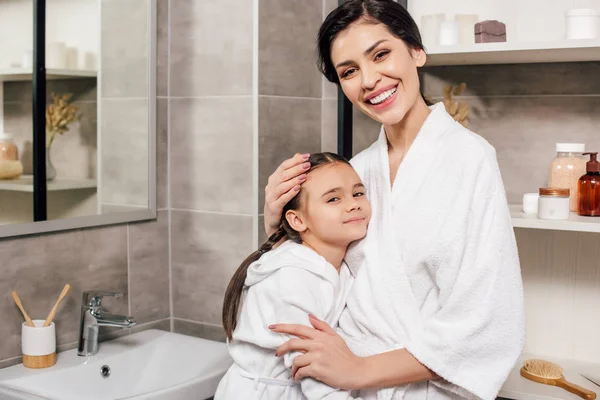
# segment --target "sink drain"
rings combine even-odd
[[[110,367],[106,365],[105,365],[101,367],[101,373],[102,377],[106,378],[110,376],[111,372]]]

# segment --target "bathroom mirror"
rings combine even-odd
[[[155,86],[156,0],[46,0],[44,10],[37,10],[33,0],[0,0],[0,179],[0,237],[110,224],[156,218],[156,103]],[[44,143],[34,140],[34,122],[36,89],[40,83],[32,72],[41,55],[35,42],[44,23],[46,87]],[[36,162],[44,163],[46,169],[45,194],[40,194],[39,181],[34,185],[37,170]]]

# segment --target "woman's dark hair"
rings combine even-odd
[[[417,24],[403,6],[392,0],[347,0],[329,14],[320,27],[317,39],[317,64],[320,71],[330,82],[339,84],[339,78],[331,58],[331,48],[334,41],[341,32],[345,30],[351,25],[361,19],[369,23],[385,25],[389,32],[396,37],[404,41],[409,48],[425,50]],[[426,103],[429,103],[424,96]]]
[[[228,339],[232,339],[233,332],[236,328],[238,316],[242,295],[249,266],[272,248],[283,239],[294,241],[300,243],[301,241],[300,236],[297,231],[293,230],[289,224],[285,216],[286,212],[290,210],[297,210],[300,206],[300,191],[296,196],[285,205],[282,213],[279,227],[258,250],[249,255],[238,268],[234,274],[226,290],[224,299],[222,315],[223,326]],[[309,173],[317,168],[334,163],[344,163],[349,165],[349,162],[343,157],[334,153],[325,152],[319,153],[311,154],[308,161],[311,167]]]

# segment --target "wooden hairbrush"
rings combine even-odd
[[[520,371],[521,376],[532,381],[539,383],[560,387],[587,400],[592,400],[596,399],[596,393],[579,386],[570,382],[566,381],[563,375],[563,370],[558,364],[542,360],[532,359],[530,360],[526,360]]]

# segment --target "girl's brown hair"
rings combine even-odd
[[[223,326],[228,339],[232,339],[233,332],[236,328],[247,271],[251,264],[259,259],[265,253],[271,250],[278,243],[283,239],[294,241],[300,244],[301,240],[299,233],[291,228],[285,216],[287,210],[297,210],[300,206],[300,191],[296,196],[285,205],[282,213],[279,227],[258,250],[249,255],[241,264],[234,274],[226,290],[224,299],[222,315]],[[324,152],[312,154],[308,161],[311,167],[309,173],[319,167],[334,163],[344,163],[349,165],[349,162],[343,157],[334,153]]]

